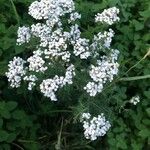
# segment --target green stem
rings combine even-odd
[[[55,147],[56,150],[61,150],[61,138],[63,126],[63,119],[62,119],[60,131],[58,135],[58,138],[57,143]]]
[[[25,149],[23,148],[19,145],[13,142],[14,143],[10,143],[13,145],[17,147],[18,149],[23,150]]]
[[[70,110],[57,110],[53,111],[49,111],[49,113],[60,113],[64,112],[65,114],[65,112],[72,113],[72,111]]]
[[[149,47],[148,51],[141,60],[140,60],[134,65],[130,68],[129,69],[127,72],[124,73],[126,74],[134,68],[139,64],[145,59],[146,59],[146,57],[150,55],[150,49]]]
[[[13,0],[10,0],[10,2],[11,2],[14,13],[15,14],[18,25],[20,24],[18,12],[17,11],[14,3]]]
[[[142,76],[138,76],[132,77],[121,78],[118,80],[123,81],[129,81],[138,80],[150,78],[150,75],[146,75]]]
[[[30,140],[25,140],[19,139],[18,142],[23,143],[38,143],[38,142]]]

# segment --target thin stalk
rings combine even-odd
[[[18,149],[23,150],[25,149],[23,148],[19,145],[13,142],[14,143],[10,143],[13,145],[17,147]]]
[[[149,57],[150,53],[150,49],[149,47],[148,51],[141,60],[140,60],[134,65],[125,72],[124,75],[128,73],[129,72],[139,64],[144,60],[147,58],[148,55]]]
[[[49,111],[49,113],[60,113],[64,112],[65,114],[65,112],[72,113],[72,111],[70,110],[57,110],[53,111]]]
[[[132,77],[121,78],[118,80],[123,81],[129,81],[138,80],[150,78],[150,75],[146,75],[142,76],[138,76]]]
[[[56,150],[61,150],[61,138],[63,126],[63,119],[62,119],[60,131],[58,135],[58,138],[57,143],[55,147]]]
[[[18,25],[20,24],[19,16],[15,5],[13,1],[14,0],[10,0],[14,13],[15,14]]]
[[[18,142],[23,143],[38,143],[38,142],[30,140],[27,140],[19,139]]]

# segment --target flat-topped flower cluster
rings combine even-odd
[[[97,139],[99,137],[104,136],[111,126],[109,122],[109,121],[106,120],[104,114],[102,113],[96,117],[92,117],[90,113],[83,113],[81,117],[81,121],[83,124],[85,138],[88,139],[92,140],[92,141]]]
[[[111,25],[115,22],[120,20],[121,19],[117,16],[119,13],[119,9],[115,8],[117,7],[111,7],[113,8],[105,9],[102,13],[98,13],[95,18],[95,21],[98,22],[102,22],[106,24]]]
[[[25,60],[19,57],[14,57],[12,61],[10,61],[8,66],[9,68],[6,74],[11,87],[16,88],[20,86],[22,82],[28,83],[28,90],[32,90],[34,87],[38,87],[43,95],[48,98],[52,101],[58,101],[56,94],[59,88],[62,88],[67,85],[74,83],[74,76],[76,76],[76,66],[72,63],[75,62],[75,58],[80,59],[84,61],[88,60],[89,61],[94,59],[96,63],[89,66],[89,68],[84,68],[85,72],[88,72],[90,81],[88,81],[83,85],[83,89],[91,96],[96,96],[96,94],[102,92],[105,83],[113,81],[114,75],[117,75],[118,71],[119,64],[117,62],[117,58],[120,51],[111,48],[111,41],[114,36],[114,32],[111,28],[107,31],[101,31],[94,36],[92,41],[86,38],[81,37],[81,32],[77,23],[81,16],[75,9],[75,3],[71,0],[40,0],[32,3],[29,7],[29,14],[36,20],[40,22],[27,27],[25,26],[18,28],[18,32],[17,45],[28,44],[32,38],[40,40],[39,41],[34,50],[32,55],[31,55]],[[107,9],[105,9],[104,12],[96,14],[95,22],[106,23],[111,25],[119,20],[118,16],[119,10],[115,7]],[[57,62],[61,63],[66,70],[63,75],[60,76],[59,74],[54,76],[45,77],[45,73]],[[104,134],[104,128],[101,134],[94,133],[94,135],[89,135],[92,133],[87,133],[86,137],[93,140],[98,136],[100,136]],[[104,123],[105,121],[104,116],[101,114],[97,119],[92,121],[94,125],[94,123],[102,119]],[[107,127],[105,130],[106,132],[110,126],[107,121]],[[100,123],[96,129],[99,130]],[[41,75],[43,78],[41,81]],[[103,52],[103,55],[100,53]]]

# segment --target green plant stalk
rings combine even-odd
[[[121,78],[118,80],[123,81],[129,81],[138,80],[150,78],[150,75],[146,75],[142,76],[138,76],[132,77]]]
[[[14,3],[13,0],[10,0],[10,2],[11,2],[14,13],[15,14],[18,25],[20,24],[19,16]]]
[[[144,60],[146,59],[146,57],[150,55],[150,49],[149,47],[148,51],[141,60],[140,60],[134,65],[130,68],[129,69],[127,72],[124,73],[126,74],[134,68]]]
[[[34,144],[38,143],[38,142],[30,140],[27,140],[19,139],[18,142],[23,143],[36,143]]]
[[[63,119],[62,119],[60,131],[58,135],[58,138],[57,143],[55,147],[56,150],[61,150],[61,138],[63,126]]]
[[[21,150],[24,150],[24,148],[23,148],[19,145],[15,143],[10,143],[15,146]]]
[[[62,112],[67,113],[72,113],[72,111],[70,110],[56,110],[54,111],[50,111],[47,113],[64,113]]]

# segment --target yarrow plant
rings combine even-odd
[[[28,84],[28,90],[32,90],[37,87],[44,96],[48,98],[52,101],[57,101],[58,99],[56,95],[59,89],[63,87],[74,83],[75,79],[77,78],[76,73],[77,68],[75,64],[78,60],[90,63],[89,67],[77,71],[79,72],[83,72],[88,74],[89,78],[82,87],[83,91],[90,95],[91,97],[95,97],[97,94],[102,92],[104,87],[107,82],[111,82],[118,71],[119,64],[117,62],[119,51],[111,48],[111,43],[115,33],[112,29],[108,29],[108,31],[101,31],[95,35],[92,40],[87,39],[82,37],[82,33],[79,28],[78,21],[82,16],[76,11],[75,7],[75,3],[71,0],[40,0],[32,3],[29,7],[29,13],[34,19],[39,21],[39,23],[33,24],[31,26],[27,26],[19,27],[18,32],[17,45],[28,44],[31,39],[37,39],[38,43],[35,48],[32,54],[25,60],[19,57],[14,57],[12,61],[10,61],[8,66],[9,68],[6,74],[11,87],[14,88],[18,88],[23,82]],[[110,127],[109,121],[106,121],[105,117],[103,113],[96,117],[92,117],[90,113],[82,113],[82,121],[84,130],[84,134],[87,139],[94,140],[100,136],[104,136]],[[118,14],[120,10],[115,7],[107,9],[105,9],[102,13],[98,13],[95,18],[95,22],[105,23],[111,25],[119,20]],[[55,67],[57,63],[66,71],[62,72],[58,70],[59,74],[49,74]]]

